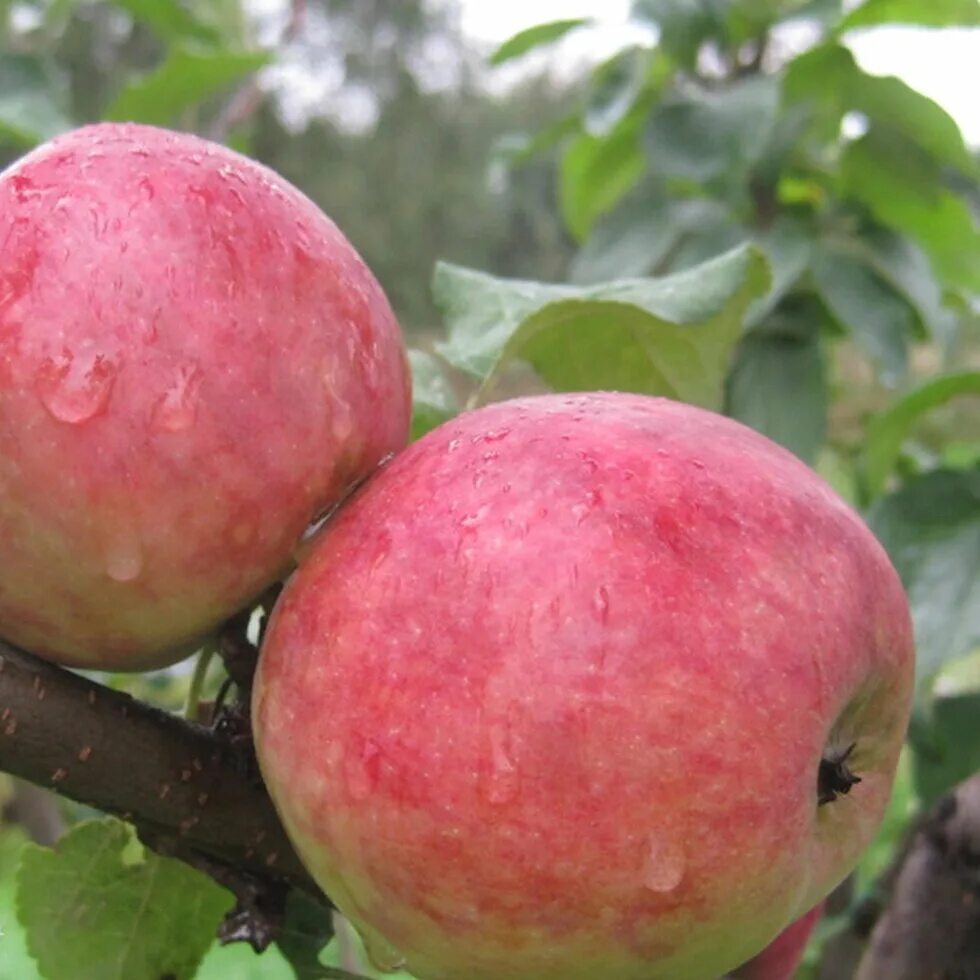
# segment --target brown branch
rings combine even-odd
[[[225,868],[225,883],[235,892],[234,875],[246,892],[259,880],[280,891],[285,884],[323,898],[290,845],[257,772],[250,739],[228,738],[218,732],[186,721],[0,642],[0,769],[85,804],[132,822],[147,845],[207,869]]]
[[[916,831],[894,877],[887,906],[876,923],[856,975],[856,980],[923,980],[963,980],[980,976],[980,773],[976,773],[938,803]]]

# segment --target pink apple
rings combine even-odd
[[[533,397],[484,408],[441,426],[382,469],[327,525],[277,604],[260,660],[253,707],[261,770],[298,851],[323,889],[359,928],[378,959],[429,980],[711,980],[750,958],[834,887],[854,865],[883,814],[908,717],[913,668],[910,620],[900,581],[872,534],[827,485],[792,455],[738,423],[680,403],[621,394]]]
[[[51,659],[73,665],[119,669],[143,668],[173,661],[288,568],[293,547],[308,523],[407,438],[409,399],[404,353],[397,325],[378,283],[334,224],[307,198],[265,167],[196,137],[140,126],[105,124],[81,129],[41,146],[0,176],[0,635]]]

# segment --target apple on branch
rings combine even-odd
[[[791,454],[738,423],[688,405],[621,393],[530,398],[494,405],[447,422],[387,464],[327,523],[279,600],[264,641],[253,697],[253,718],[261,768],[285,826],[315,879],[362,933],[380,966],[403,966],[423,980],[711,980],[750,959],[827,895],[851,870],[881,821],[907,724],[914,676],[909,608],[897,575],[870,531],[821,479]]]
[[[41,146],[0,175],[0,547],[0,635],[58,663],[118,670],[141,669],[173,662],[290,568],[293,549],[308,524],[408,438],[409,385],[399,326],[376,280],[335,225],[310,200],[270,170],[231,151],[193,136],[138,125],[102,124],[75,131]]]

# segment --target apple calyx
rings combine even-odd
[[[847,761],[856,747],[856,742],[853,742],[841,753],[831,749],[822,757],[819,766],[817,783],[818,807],[833,802],[840,796],[848,794],[853,786],[863,781],[847,766]]]

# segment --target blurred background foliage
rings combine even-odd
[[[540,389],[618,388],[663,394],[721,409],[781,442],[816,468],[865,515],[895,561],[910,594],[919,650],[919,682],[915,716],[892,807],[877,841],[810,947],[805,976],[843,978],[836,940],[871,893],[916,813],[980,766],[980,157],[942,108],[898,79],[866,74],[845,43],[848,30],[898,22],[931,28],[980,26],[980,4],[962,0],[634,0],[632,18],[648,32],[601,63],[573,72],[528,72],[504,93],[488,83],[494,69],[463,35],[456,6],[413,0],[103,0],[0,0],[0,166],[66,128],[98,119],[136,120],[193,131],[257,157],[298,185],[338,222],[383,282],[413,345],[416,437],[468,404]],[[15,853],[53,804],[20,793],[20,826],[9,826],[18,798],[9,782],[0,785],[9,825],[0,836],[0,979],[38,976],[13,919]],[[213,694],[221,677],[183,665],[154,675],[102,678],[170,707]],[[275,949],[259,957],[240,946],[210,950],[198,976],[273,978],[305,974]],[[500,46],[491,65],[535,58],[592,23],[574,18],[533,26]],[[369,974],[356,940],[342,925],[321,962]],[[52,817],[60,827],[92,814],[63,804]],[[77,959],[47,980],[80,976]]]

